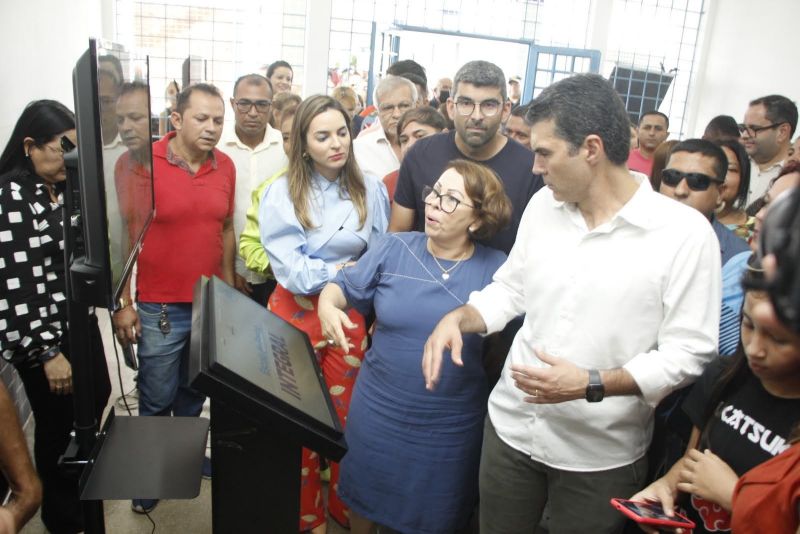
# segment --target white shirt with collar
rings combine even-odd
[[[748,204],[764,195],[767,191],[772,180],[778,176],[784,164],[784,160],[779,161],[765,169],[761,170],[758,164],[750,157],[750,168],[751,166],[750,182],[747,201]]]
[[[235,133],[235,124],[231,123],[227,125],[220,142],[217,148],[230,157],[233,161],[236,168],[236,184],[234,214],[234,227],[238,252],[238,241],[246,222],[246,213],[251,204],[252,191],[262,183],[288,165],[288,159],[283,149],[281,132],[268,125],[262,142],[252,149],[241,141]],[[236,273],[242,276],[250,283],[262,283],[267,279],[263,275],[248,270],[245,266],[244,261],[237,253],[236,258]]]
[[[524,323],[514,339],[500,380],[489,398],[489,415],[499,437],[510,446],[553,468],[574,471],[600,471],[628,465],[645,455],[651,440],[653,409],[668,393],[693,381],[716,354],[720,313],[721,285],[719,244],[710,224],[699,212],[653,191],[644,177],[634,174],[640,188],[611,220],[590,231],[576,205],[557,201],[547,187],[535,194],[523,215],[515,245],[489,286],[471,295],[468,303],[478,309],[490,333],[499,331],[511,318],[526,313]],[[639,396],[612,396],[593,404],[581,399],[557,404],[537,405],[524,402],[525,393],[515,387],[510,371],[510,364],[546,367],[534,354],[534,348],[568,360],[582,368],[603,370],[624,367],[632,376],[643,393]]]
[[[390,173],[399,169],[400,163],[387,137],[381,124],[378,122],[360,133],[353,143],[354,156],[363,174],[374,176],[381,179]]]

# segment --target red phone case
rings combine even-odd
[[[624,503],[629,503],[639,506],[649,506],[658,505],[658,503],[640,502],[617,498],[613,498],[610,502],[615,508],[634,521],[639,523],[656,526],[673,528],[694,529],[696,524],[684,516],[676,513],[674,519],[666,518],[645,517],[628,508]]]

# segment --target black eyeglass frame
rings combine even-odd
[[[438,198],[439,209],[445,213],[450,214],[454,213],[460,204],[470,208],[476,209],[480,209],[480,203],[475,203],[478,205],[471,205],[447,193],[441,193],[432,187],[427,185],[422,188],[422,197],[423,203],[428,203],[427,200],[432,193]],[[455,204],[454,208],[448,211],[444,206],[443,201],[444,197],[451,199]]]
[[[253,101],[246,99],[237,99],[239,100],[234,100],[234,104],[239,112],[243,113],[247,113],[255,106],[257,112],[262,113],[268,112],[272,104],[272,100],[259,100]]]
[[[737,124],[738,132],[743,135],[746,134],[750,137],[756,137],[758,133],[765,130],[772,129],[776,128],[788,122],[786,121],[781,121],[773,124],[762,126],[756,126],[748,125],[743,123]]]

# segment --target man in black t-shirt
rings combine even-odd
[[[543,184],[541,176],[532,174],[533,153],[516,143],[509,142],[500,130],[500,126],[509,116],[511,105],[507,98],[505,78],[500,68],[486,61],[473,61],[464,65],[456,74],[453,97],[447,100],[448,109],[455,122],[455,132],[439,134],[420,140],[406,155],[401,165],[392,211],[389,232],[424,230],[424,204],[422,200],[422,188],[427,185],[433,185],[451,160],[460,158],[482,163],[493,170],[500,178],[513,205],[512,219],[510,225],[484,244],[508,253],[513,245],[522,214],[529,200]]]

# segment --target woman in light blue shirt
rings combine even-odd
[[[307,333],[320,358],[322,370],[340,420],[344,426],[355,379],[366,349],[366,332],[363,317],[353,310],[349,319],[359,327],[351,331],[349,351],[328,342],[322,334],[316,311],[319,293],[341,268],[357,260],[375,238],[384,233],[388,225],[389,202],[385,187],[378,178],[362,175],[351,149],[350,120],[340,104],[330,97],[318,95],[307,99],[298,107],[292,132],[287,174],[279,178],[265,189],[259,208],[259,224],[261,241],[267,252],[278,286],[269,299],[269,309]],[[319,476],[319,460],[316,453],[304,449],[302,461],[301,506],[300,531],[310,530],[316,534],[324,532],[326,523]],[[343,525],[348,525],[347,511],[337,495],[338,465],[332,462],[328,508],[332,516]]]

